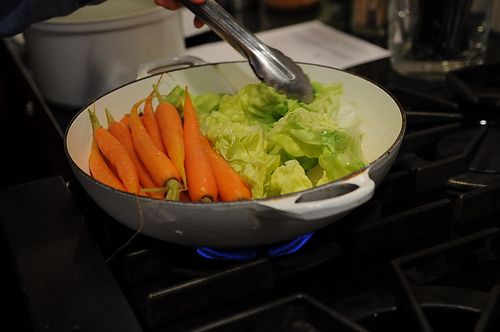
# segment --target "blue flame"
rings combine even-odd
[[[259,250],[257,249],[247,249],[229,250],[215,249],[204,247],[197,248],[197,253],[203,257],[208,259],[232,261],[246,261],[255,259],[257,257]],[[282,256],[294,253],[300,249],[309,241],[313,234],[314,233],[308,233],[283,244],[284,243],[276,245],[267,248],[267,252],[270,257]]]
[[[291,254],[296,252],[300,249],[309,241],[313,234],[314,233],[308,233],[286,243],[270,247],[268,251],[269,256],[272,257],[281,256]]]
[[[221,260],[242,261],[255,259],[257,256],[257,250],[253,249],[228,250],[219,250],[203,247],[197,248],[197,253],[203,257],[208,259]]]

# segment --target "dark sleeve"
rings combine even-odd
[[[55,17],[67,15],[79,8],[85,5],[97,4],[105,0],[0,0],[0,36],[5,37],[12,36],[22,32],[32,24]]]

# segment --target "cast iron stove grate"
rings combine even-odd
[[[43,180],[2,190],[2,219],[11,251],[28,303],[40,310],[31,312],[36,326],[45,329],[60,330],[85,327],[73,324],[81,316],[105,313],[109,319],[90,322],[108,330],[135,331],[218,331],[267,329],[266,322],[275,322],[284,331],[327,331],[335,327],[340,331],[395,331],[447,331],[439,324],[441,316],[456,321],[455,331],[477,331],[498,330],[494,314],[498,312],[498,229],[500,222],[500,199],[497,114],[487,105],[470,106],[441,85],[444,93],[436,97],[437,86],[432,86],[433,93],[406,88],[402,85],[387,84],[387,88],[404,104],[408,117],[408,130],[396,163],[371,200],[340,221],[315,233],[299,250],[288,255],[272,257],[259,251],[254,259],[245,262],[205,259],[194,249],[162,242],[140,235],[105,264],[101,256],[109,257],[134,233],[113,220],[96,206],[77,183],[69,182],[69,189],[60,178]],[[89,230],[88,236],[98,247],[77,245],[83,241],[77,230]],[[26,240],[25,227],[32,227],[37,236]],[[19,204],[19,197],[31,197],[30,204]],[[23,210],[24,220],[14,217]],[[38,251],[26,250],[28,245],[37,247]],[[69,316],[61,317],[61,311],[71,312]],[[33,266],[37,267],[37,275],[33,275]],[[404,322],[413,322],[409,328]]]
[[[122,284],[145,325],[159,329],[163,326],[174,327],[185,319],[194,317],[206,323],[232,306],[234,315],[239,311],[251,310],[250,303],[272,303],[276,298],[293,299],[305,297],[331,304],[331,299],[350,297],[353,293],[385,289],[394,272],[390,268],[392,259],[491,227],[498,227],[500,207],[500,187],[495,184],[500,174],[500,164],[496,160],[496,118],[486,111],[471,115],[471,111],[448,90],[444,97],[434,97],[409,89],[388,86],[389,90],[405,103],[408,119],[408,128],[398,160],[372,200],[341,221],[314,234],[299,251],[283,257],[271,257],[259,254],[250,262],[204,261],[192,253],[179,255],[177,250],[163,243],[126,250],[121,257],[120,267]],[[430,331],[425,320],[417,325],[424,331]],[[225,326],[218,323],[212,326],[216,330]],[[288,294],[293,288],[299,295]],[[238,305],[242,299],[246,300],[246,305]],[[331,286],[332,281],[339,285]]]

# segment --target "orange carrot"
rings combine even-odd
[[[156,145],[162,152],[166,153],[166,152],[161,135],[157,119],[154,112],[153,105],[153,101],[154,93],[152,92],[146,99],[144,105],[142,120],[145,127],[147,131]]]
[[[109,167],[104,158],[97,145],[93,139],[89,160],[89,166],[92,177],[98,181],[102,183],[118,190],[125,191],[125,189],[123,185],[118,178]]]
[[[252,194],[245,181],[234,169],[225,158],[221,156],[212,146],[206,137],[203,136],[203,142],[213,170],[217,185],[219,197],[220,197],[222,201],[229,201],[248,200],[252,198]]]
[[[120,124],[121,122],[127,129],[129,126],[129,114],[125,114],[120,120]]]
[[[97,145],[104,156],[109,162],[109,163],[115,167],[117,174],[124,186],[126,191],[135,194],[139,194],[140,188],[139,180],[136,166],[123,145],[106,129],[102,127],[99,123],[95,113],[89,110],[89,113],[94,131],[94,139]]]
[[[155,112],[158,122],[162,139],[168,155],[176,167],[180,174],[185,184],[186,182],[186,177],[184,164],[185,156],[184,148],[183,127],[181,118],[176,108],[172,104],[165,102],[161,102],[157,107]]]
[[[136,166],[138,172],[139,180],[143,188],[154,188],[155,185],[151,177],[141,161],[137,155],[135,151],[134,146],[129,128],[125,126],[122,122],[116,122],[108,109],[105,109],[107,119],[108,127],[108,131],[121,142],[127,151],[134,162]],[[153,198],[163,199],[165,195],[160,192],[149,192],[147,195]],[[145,194],[144,193],[141,189],[141,194]]]
[[[202,134],[200,130],[195,110],[186,87],[184,106],[184,131],[185,153],[185,165],[189,195],[191,200],[195,202],[212,202],[216,200],[217,196],[217,187],[214,175],[206,152],[202,140]]]
[[[166,199],[173,200],[179,200],[180,183],[181,179],[179,173],[172,162],[155,144],[151,138],[139,117],[137,109],[142,101],[133,105],[129,119],[129,124],[135,149],[139,157],[148,171],[157,187],[165,187],[167,190]]]

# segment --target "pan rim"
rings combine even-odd
[[[203,203],[199,202],[163,201],[149,197],[139,196],[112,188],[94,179],[79,167],[70,155],[68,147],[68,135],[71,128],[79,116],[93,104],[93,102],[86,105],[76,112],[66,127],[64,135],[64,148],[66,156],[74,170],[91,182],[106,189],[111,190],[119,194],[124,195],[148,202],[153,202],[183,206],[233,206],[248,205],[260,202],[265,202],[275,200],[286,199],[295,196],[308,193],[326,188],[335,184],[341,183],[358,175],[369,170],[373,166],[379,164],[383,159],[397,151],[403,139],[406,129],[407,121],[403,106],[401,104],[390,91],[376,82],[359,74],[350,72],[345,70],[324,65],[305,62],[297,62],[297,64],[306,66],[321,67],[357,77],[371,84],[385,93],[394,101],[401,117],[401,126],[398,134],[396,138],[388,148],[375,159],[363,167],[336,180],[308,189],[283,195],[263,198],[255,198],[250,200],[230,202],[219,202]],[[234,64],[248,63],[245,61],[221,61],[223,62],[206,63],[186,68],[178,68],[171,70],[146,76],[121,85],[111,90],[96,98],[96,101],[122,88],[136,83],[142,80],[168,73],[185,70],[190,68]]]

